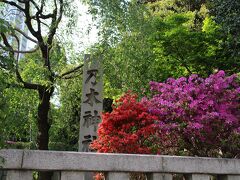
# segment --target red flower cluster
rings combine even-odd
[[[127,93],[118,100],[113,108],[113,112],[103,114],[102,123],[100,123],[98,131],[98,139],[93,142],[90,146],[93,149],[99,152],[110,153],[129,153],[148,154],[157,153],[156,142],[156,127],[155,123],[158,117],[152,115],[148,113],[147,107],[142,103],[137,101],[137,96],[130,93]]]

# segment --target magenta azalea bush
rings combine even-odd
[[[169,78],[166,83],[150,82],[151,90],[154,94],[150,100],[145,100],[149,107],[149,112],[159,117],[158,125],[159,127],[159,135],[163,140],[163,148],[167,154],[169,152],[176,153],[182,153],[186,155],[208,156],[217,157],[236,157],[240,155],[240,85],[236,76],[238,75],[226,76],[223,70],[205,79],[201,78],[197,75],[192,75],[188,78],[182,77],[178,79]]]

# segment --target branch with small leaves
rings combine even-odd
[[[62,79],[70,79],[78,76],[79,75],[74,75],[74,76],[71,74],[78,72],[80,70],[81,70],[80,74],[82,74],[83,70],[82,72],[82,66],[83,68],[84,64],[82,64],[78,66],[58,76],[58,77]]]

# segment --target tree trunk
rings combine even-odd
[[[40,100],[38,107],[38,115],[37,119],[38,131],[37,141],[38,149],[41,150],[48,150],[49,136],[49,131],[50,127],[48,114],[50,109],[50,102],[51,94],[53,94],[45,89],[47,88],[44,88],[39,90],[39,102]]]
[[[39,94],[39,102],[38,109],[37,124],[38,128],[37,145],[39,150],[48,150],[49,136],[49,130],[51,126],[50,122],[49,121],[49,116],[48,116],[50,108],[50,99],[54,90],[53,86],[52,88],[43,87],[45,88],[41,88],[38,90]],[[52,174],[54,173],[50,172],[39,172],[39,180],[51,180]]]

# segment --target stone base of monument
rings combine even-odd
[[[94,176],[96,174],[92,172],[88,172],[84,173],[84,177],[82,178],[82,176],[80,177],[79,174],[75,174],[72,172],[69,173],[71,174],[71,178],[75,178],[77,177],[82,179],[85,180],[94,180]],[[65,174],[70,172],[65,171],[66,172],[55,171],[53,174],[52,178],[50,179],[53,180],[60,180],[62,176],[67,177],[69,178],[69,174]],[[0,177],[0,180],[7,180],[5,179],[1,179]],[[1,170],[0,173],[1,175]]]
[[[85,178],[84,180],[94,180],[94,177],[95,173],[91,172],[87,172],[83,175],[85,175],[84,179]]]

